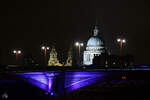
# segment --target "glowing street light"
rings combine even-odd
[[[81,46],[83,46],[83,43],[80,43]]]
[[[21,54],[21,51],[19,49],[18,54]]]
[[[47,50],[49,50],[51,48],[47,46],[42,46],[41,49],[44,50],[45,61],[45,65],[47,60],[46,58],[47,54]]]
[[[78,47],[78,58],[79,56],[78,61],[79,66],[80,64],[80,48],[85,44],[78,42],[76,42],[75,45],[76,46]]]
[[[126,43],[126,40],[124,39],[118,38],[117,41],[118,42],[120,43],[120,56],[122,56],[122,51],[123,43]]]
[[[122,58],[122,51],[123,43],[126,43],[126,40],[121,38],[118,38],[117,41],[118,42],[120,43],[120,60],[122,68],[123,68],[122,61],[121,56]],[[122,73],[122,77],[121,77],[124,81],[127,77],[126,76],[125,77],[123,71]]]
[[[13,52],[16,56],[16,62],[18,62],[18,55],[22,53],[21,50],[14,50]]]
[[[124,39],[118,38],[117,41],[118,42],[126,43],[126,40]]]

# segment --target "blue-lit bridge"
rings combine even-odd
[[[125,81],[132,80],[149,80],[149,78],[148,76],[150,71],[149,70],[149,69],[142,70],[140,69],[133,69],[135,70],[129,69],[122,70],[118,69],[112,70],[113,69],[105,70],[96,70],[92,69],[94,70],[85,70],[67,71],[53,71],[37,72],[33,72],[17,73],[13,73],[5,75],[1,75],[0,79],[3,80],[18,80],[16,81],[22,80],[27,82],[40,88],[50,95],[60,95],[62,96],[80,88],[90,85],[98,83],[103,84],[111,82],[115,82],[115,80],[121,81],[122,80],[127,80]]]

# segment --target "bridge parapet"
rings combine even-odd
[[[13,74],[13,75],[20,76],[20,79],[25,80],[25,81],[34,85],[46,91],[47,94],[54,95],[60,95],[62,96],[71,92],[82,87],[98,83],[103,83],[111,80],[121,80],[122,75],[126,76],[126,79],[124,80],[127,80],[134,77],[135,79],[141,77],[137,77],[134,75],[136,72],[136,75],[140,76],[141,72],[144,75],[148,74],[145,72],[139,71],[123,70],[125,71],[119,70],[113,70],[115,71],[109,70],[99,70],[89,71],[83,70],[81,71],[54,71],[36,72],[18,73]],[[131,77],[128,77],[129,76]]]

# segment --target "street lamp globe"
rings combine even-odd
[[[15,49],[13,52],[14,54],[18,52],[16,51]]]
[[[126,40],[124,39],[121,41],[124,43],[126,43]]]
[[[78,46],[79,46],[79,42],[76,42],[75,45]]]
[[[119,38],[118,37],[117,42],[120,42],[122,40]]]
[[[18,54],[21,54],[21,50],[18,50]]]
[[[82,46],[85,44],[81,43],[79,44]]]
[[[41,49],[44,50],[45,48],[45,46],[42,46]]]
[[[47,47],[47,51],[48,50],[51,48]]]

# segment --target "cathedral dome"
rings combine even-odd
[[[104,45],[102,44],[104,44],[102,40],[98,37],[98,33],[99,31],[97,26],[95,26],[93,33],[94,33],[92,37],[91,36],[87,42],[87,46],[85,52],[84,50],[83,63],[85,65],[92,65],[93,64],[93,60],[95,56],[98,56],[102,54],[100,53],[102,53],[104,49]]]
[[[88,40],[87,45],[88,46],[99,46],[103,45],[102,41],[97,37],[95,36],[93,36]]]

